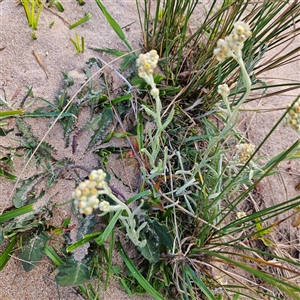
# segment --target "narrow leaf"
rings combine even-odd
[[[1,215],[0,216],[0,223],[2,223],[8,220],[13,219],[24,214],[26,214],[34,211],[33,204],[31,204],[17,209],[11,210],[13,211],[6,212]]]
[[[43,252],[49,257],[52,262],[58,266],[63,264],[64,263],[63,261],[50,246],[46,244],[43,249]]]
[[[126,45],[129,49],[130,50],[132,51],[133,49],[127,39],[122,29],[118,23],[115,20],[108,12],[105,7],[101,2],[100,0],[95,0],[97,4],[101,10],[108,22],[112,28],[118,36]]]
[[[115,225],[118,220],[120,215],[121,215],[122,211],[123,210],[121,210],[117,212],[112,219],[109,224],[104,231],[96,240],[96,243],[97,241],[98,245],[102,245],[106,240],[111,232],[114,228]]]
[[[119,252],[124,262],[128,268],[131,273],[131,274],[148,293],[157,300],[164,300],[165,298],[155,289],[149,283],[141,274],[127,255],[124,251],[120,242],[117,242],[116,244]]]
[[[15,236],[14,236],[7,247],[6,248],[2,253],[0,256],[0,270],[1,272],[9,260],[11,256],[10,256],[13,251],[13,249],[17,241],[17,237]]]

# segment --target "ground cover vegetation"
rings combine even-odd
[[[119,278],[122,285],[130,295],[147,293],[155,299],[300,299],[299,259],[287,254],[280,255],[269,235],[281,222],[289,222],[295,227],[299,226],[300,196],[250,213],[244,209],[249,196],[265,177],[276,175],[276,168],[282,161],[299,159],[299,139],[289,148],[273,157],[258,156],[259,150],[282,121],[299,131],[300,99],[295,99],[260,145],[252,145],[237,128],[241,109],[244,104],[258,99],[250,93],[257,90],[261,97],[269,96],[275,86],[277,94],[299,88],[298,82],[271,86],[258,79],[262,73],[296,61],[299,47],[262,64],[261,60],[269,51],[289,43],[299,34],[300,4],[296,1],[211,1],[209,7],[201,11],[203,17],[200,23],[190,27],[200,1],[192,0],[136,1],[144,48],[135,50],[127,39],[126,34],[100,0],[95,1],[110,25],[128,50],[95,48],[95,56],[86,63],[86,83],[73,95],[69,95],[74,82],[70,74],[64,73],[64,87],[54,101],[35,97],[29,87],[26,97],[17,111],[9,108],[4,94],[1,98],[1,135],[9,138],[9,119],[14,118],[22,149],[26,162],[20,176],[14,174],[13,159],[14,149],[9,149],[1,156],[0,173],[4,180],[14,181],[15,185],[12,195],[13,205],[2,211],[0,217],[1,228],[0,241],[7,244],[0,257],[0,271],[4,268],[11,256],[18,248],[24,269],[30,272],[45,254],[57,269],[56,282],[60,285],[76,286],[87,299],[99,299],[98,288],[106,289],[112,276]],[[65,147],[70,145],[76,153],[76,138],[83,133],[91,135],[86,154],[99,156],[99,169],[86,171],[86,179],[78,176],[73,195],[66,196],[66,202],[73,202],[73,212],[81,222],[76,241],[70,240],[70,218],[64,219],[60,228],[48,224],[53,214],[51,200],[42,206],[36,206],[49,188],[57,184],[65,169],[83,169],[68,158],[55,159],[52,145],[36,137],[25,118],[47,118],[51,124],[48,133],[57,121],[64,129]],[[140,178],[136,193],[129,199],[109,184],[112,175],[105,167],[110,154],[120,150],[110,146],[99,148],[117,137],[127,139],[128,147],[120,157],[131,159],[137,166],[136,176]],[[55,6],[59,12],[63,13],[63,1],[22,0],[20,5],[24,6],[29,25],[36,31],[43,6]],[[106,68],[112,68],[123,83],[119,96],[111,97],[109,80],[104,73]],[[83,108],[89,111],[89,120],[72,138],[79,113]],[[106,52],[117,57],[107,64],[97,58],[98,52]],[[23,107],[28,99],[41,102],[40,107],[31,112]],[[74,258],[74,251],[84,246],[88,248],[87,254],[79,261]],[[71,40],[78,54],[84,51],[84,39]],[[37,173],[28,178],[24,170],[34,163],[37,167]],[[124,263],[123,268],[114,264],[113,251],[118,252]],[[123,122],[129,113],[135,118],[131,128],[125,128]],[[87,14],[69,28],[75,27],[86,21],[92,22],[91,14]],[[59,247],[53,243],[55,234],[64,238],[63,245]],[[112,63],[117,60],[123,61],[120,70],[115,70]],[[122,130],[117,132],[111,125],[117,121]],[[131,259],[128,250],[133,249],[139,254]],[[103,225],[100,231],[97,225],[100,221]]]

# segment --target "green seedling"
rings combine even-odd
[[[54,21],[50,23],[49,27],[52,28],[54,24]]]
[[[82,0],[77,0],[80,6],[84,5],[86,3]]]
[[[59,1],[55,0],[51,0],[53,1],[50,1],[49,6],[47,7],[49,7],[53,4],[55,5],[59,12],[63,12],[64,10],[63,6],[62,5]]]
[[[90,19],[91,19],[92,16],[91,13],[86,13],[83,18],[82,18],[73,24],[69,26],[69,29],[72,29],[86,22]]]
[[[76,32],[75,37],[75,42],[71,37],[70,40],[74,46],[76,50],[77,53],[83,53],[84,51],[84,37],[79,38],[78,34]]]
[[[269,247],[274,245],[274,243],[272,241],[265,237],[265,235],[269,234],[273,232],[273,230],[269,228],[263,228],[262,223],[261,225],[260,221],[258,217],[255,221],[256,221],[256,224],[255,224],[257,232],[255,234],[252,238],[252,240],[256,240],[257,239],[262,241],[265,246]]]
[[[26,15],[29,25],[35,30],[37,30],[39,17],[43,7],[43,3],[41,1],[37,0],[22,0],[22,2]]]

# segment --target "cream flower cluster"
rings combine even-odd
[[[288,113],[285,115],[284,122],[287,125],[298,131],[300,131],[300,100],[297,100],[292,107],[293,108],[290,108]]]
[[[245,143],[246,144],[240,144],[236,145],[237,153],[238,158],[240,163],[245,164],[249,159],[253,153],[255,149],[255,146],[253,144],[249,144]]]
[[[145,80],[145,82],[151,86],[151,94],[155,99],[159,96],[159,92],[158,87],[157,89],[152,75],[157,65],[159,58],[159,57],[156,50],[152,50],[144,54],[140,54],[139,57],[136,62],[137,64],[139,77],[140,77]]]
[[[102,189],[106,183],[105,179],[107,174],[102,170],[93,170],[89,176],[89,180],[86,180],[78,185],[73,193],[74,203],[79,209],[79,213],[88,215],[92,214],[93,210],[99,208],[98,189]],[[101,203],[100,205],[102,205],[102,201]]]
[[[218,61],[222,61],[227,58],[239,53],[243,47],[244,43],[244,41],[252,35],[252,33],[248,24],[242,21],[237,21],[239,22],[234,23],[234,28],[231,34],[230,35],[225,37],[225,39],[219,39],[217,43],[217,47],[214,51],[214,55],[215,55]]]
[[[139,57],[136,62],[138,67],[138,73],[139,77],[143,78],[147,75],[152,75],[154,70],[157,66],[158,61],[159,57],[156,50],[150,50],[152,51],[145,53],[147,54],[140,54]]]
[[[219,85],[218,88],[217,92],[221,95],[223,96],[221,97],[228,97],[230,92],[230,90],[227,84],[221,84],[223,85]]]

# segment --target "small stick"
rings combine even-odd
[[[46,68],[39,57],[37,53],[33,50],[32,49],[32,53],[35,57],[37,61],[45,73],[47,78],[49,78],[47,72]]]

